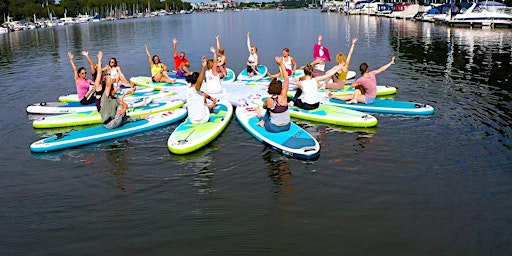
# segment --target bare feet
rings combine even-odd
[[[257,125],[257,126],[264,127],[265,126],[265,122],[266,121],[262,120],[258,122]]]
[[[346,104],[354,104],[358,103],[357,100],[349,100],[351,101],[347,101]]]
[[[288,107],[294,107],[294,103],[295,102],[292,101],[288,102]]]
[[[148,119],[152,113],[151,110],[150,112],[141,116],[141,119]]]
[[[147,104],[146,97],[144,97],[142,102],[142,106],[146,106]]]

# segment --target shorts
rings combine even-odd
[[[375,99],[376,98],[371,98],[365,95],[364,96],[365,100],[365,104],[370,104],[374,103]]]
[[[156,81],[154,76],[152,76],[151,79],[153,83],[154,83],[158,82]]]
[[[288,76],[291,76],[292,74],[292,70],[288,69],[286,69]]]

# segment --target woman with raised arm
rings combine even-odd
[[[332,83],[326,83],[324,87],[327,89],[342,89],[345,87],[350,64],[355,45],[358,40],[357,38],[353,38],[351,47],[349,51],[348,56],[345,56],[343,52],[339,52],[336,56],[336,61],[338,65],[342,65],[342,68],[336,74],[331,77],[333,81]]]
[[[251,77],[258,74],[258,62],[257,47],[253,45],[251,45],[250,38],[250,34],[248,31],[247,36],[247,46],[249,53],[249,55],[247,63],[247,72],[249,77]]]
[[[176,83],[176,79],[171,79],[168,75],[167,71],[167,67],[164,63],[163,64],[158,56],[158,55],[151,56],[151,55],[148,49],[147,45],[145,45],[146,54],[147,54],[152,76],[152,81],[155,82],[164,82],[172,84]]]
[[[318,89],[320,87],[319,82],[324,80],[332,76],[337,72],[342,69],[343,65],[339,64],[334,67],[325,74],[325,75],[313,77],[312,75],[313,71],[313,66],[308,63],[304,68],[304,72],[305,76],[303,80],[299,81],[293,88],[297,90],[291,102],[289,102],[289,106],[294,106],[298,107],[302,109],[309,110],[315,109],[319,107],[320,103],[324,98],[323,96],[319,94]]]
[[[218,35],[216,35],[216,41],[218,54],[217,59],[217,71],[219,74],[219,76],[222,80],[222,78],[227,76],[227,71],[226,66],[227,58],[224,53],[225,53],[225,49],[220,46],[220,36]]]
[[[90,88],[94,81],[87,79],[87,72],[86,68],[82,67],[81,66],[78,70],[74,62],[74,57],[72,53],[68,51],[68,57],[70,61],[74,74],[75,83],[79,101],[82,105],[86,105],[94,103],[95,101],[94,97],[91,96],[94,90]]]
[[[206,57],[202,56],[202,67],[200,73],[193,72],[185,78],[188,84],[189,82],[189,87],[187,90],[187,103],[188,117],[191,123],[197,124],[204,123],[208,122],[210,117],[210,112],[215,106],[217,99],[213,98],[209,95],[201,91],[201,86],[203,82],[204,78],[205,71],[207,64]],[[211,101],[211,104],[208,104],[207,98]]]
[[[393,64],[395,63],[395,57],[392,57],[391,61],[387,64],[379,68],[378,70],[370,71],[369,70],[368,64],[364,63],[360,64],[360,70],[362,77],[357,79],[355,82],[350,85],[350,88],[356,88],[354,94],[347,96],[335,96],[328,92],[328,96],[334,98],[347,101],[347,104],[362,102],[360,103],[370,104],[375,101],[377,88],[377,83],[376,76],[389,68]],[[361,91],[361,89],[357,89],[358,86],[362,86],[364,92]]]
[[[263,104],[263,108],[267,109],[266,115],[262,116],[261,111],[259,107],[256,108],[257,115],[260,121],[257,125],[264,127],[269,132],[276,133],[290,130],[291,124],[287,101],[287,95],[289,87],[289,79],[287,75],[284,75],[284,82],[282,82],[276,78],[271,81],[268,87],[268,92],[271,96],[266,99]],[[286,69],[282,61],[282,57],[275,57],[276,62],[279,66],[280,72],[282,74],[286,74]]]
[[[217,57],[216,52],[214,47],[212,46],[209,51],[213,53],[213,59],[209,59],[207,62],[207,69],[205,72],[205,78],[206,82],[205,87],[205,91],[208,93],[218,93],[222,92],[222,87],[220,75],[217,70]]]

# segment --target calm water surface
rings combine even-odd
[[[1,116],[0,238],[3,242],[0,251],[4,255],[163,255],[510,255],[512,251],[512,221],[511,124],[512,34],[510,30],[474,30],[374,17],[349,17],[312,11],[292,10],[198,14],[86,24],[18,32],[0,35]],[[35,116],[27,116],[25,108],[28,104],[45,101],[56,101],[58,96],[75,92],[72,72],[66,53],[72,51],[78,66],[87,66],[79,51],[88,49],[95,60],[97,50],[104,50],[105,58],[116,57],[126,76],[150,75],[144,45],[172,66],[172,38],[179,38],[178,50],[186,52],[194,70],[199,70],[201,56],[208,55],[218,33],[228,58],[228,66],[238,72],[243,68],[248,54],[245,41],[247,31],[258,50],[260,61],[275,72],[274,58],[286,46],[301,66],[311,60],[312,46],[320,32],[333,55],[339,50],[346,52],[353,37],[359,38],[353,58],[352,71],[365,61],[375,70],[397,55],[397,63],[378,77],[379,84],[396,86],[399,90],[394,99],[427,103],[437,108],[433,116],[376,115],[380,122],[377,128],[358,129],[297,121],[318,139],[322,147],[320,159],[312,162],[289,159],[263,146],[241,128],[234,118],[223,134],[209,146],[193,154],[178,157],[167,152],[166,141],[176,125],[124,138],[46,154],[32,154],[28,147],[33,142],[58,130],[33,130],[31,123]]]

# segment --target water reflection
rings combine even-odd
[[[268,170],[268,176],[271,180],[273,185],[273,192],[277,194],[284,195],[288,194],[294,191],[291,181],[292,172],[290,170],[288,162],[290,160],[285,158],[280,155],[280,153],[278,157],[272,155],[278,155],[278,153],[272,150],[268,150],[263,154],[261,156],[265,163]],[[287,197],[280,197],[283,201],[287,201]]]
[[[125,150],[129,147],[128,144],[128,140],[118,140],[103,148],[107,161],[112,165],[105,168],[105,171],[109,173],[113,179],[115,186],[121,191],[127,191],[123,181],[125,174],[125,172],[130,169],[126,165],[127,161],[132,158],[130,155],[129,150]]]

